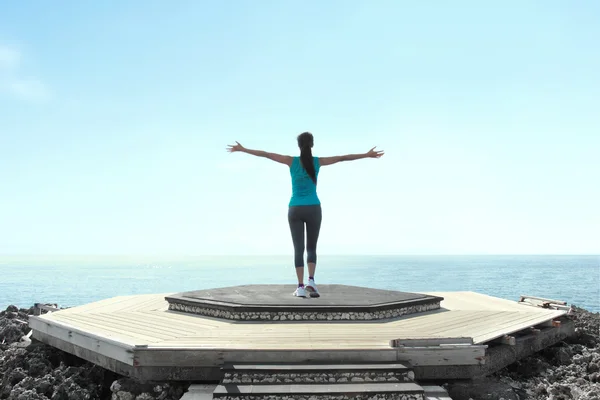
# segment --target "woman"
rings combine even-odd
[[[235,145],[229,145],[227,149],[230,152],[243,152],[260,157],[264,157],[285,165],[289,166],[292,182],[292,196],[289,204],[288,219],[295,252],[295,267],[299,285],[293,295],[300,297],[306,297],[308,292],[311,297],[320,297],[314,278],[317,259],[316,250],[320,229],[322,217],[320,200],[317,195],[317,180],[320,167],[334,164],[343,161],[348,161],[366,158],[378,158],[384,155],[383,151],[375,151],[375,147],[363,154],[353,154],[341,156],[325,157],[312,157],[313,135],[307,131],[297,137],[298,146],[300,150],[300,157],[287,156],[258,150],[245,149],[238,141]],[[305,248],[304,237],[305,224],[306,226],[306,241],[307,261],[309,273],[308,282],[305,288],[304,281],[304,252]]]

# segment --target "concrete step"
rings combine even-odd
[[[424,389],[424,394],[425,400],[452,400],[447,391],[443,387],[435,385],[422,385],[423,391]]]
[[[216,384],[192,384],[188,389],[183,395],[180,400],[212,400],[214,391],[218,385]]]
[[[344,399],[361,400],[424,400],[424,389],[416,383],[398,383],[326,384],[243,385],[229,384],[219,385],[213,393],[213,399],[234,400],[301,400],[340,400]]]
[[[272,364],[250,365],[227,365],[223,367],[224,375],[222,384],[251,384],[255,385],[274,384],[323,384],[346,383],[395,383],[410,382],[415,378],[412,370],[404,364],[394,363],[379,363],[377,364],[306,364],[300,365],[288,364],[278,365]]]

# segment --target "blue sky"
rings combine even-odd
[[[58,1],[50,3],[13,2],[2,6],[0,20],[0,254],[291,254],[292,248],[287,222],[287,205],[291,191],[287,167],[243,154],[226,154],[225,146],[237,140],[247,147],[296,155],[295,135],[307,130],[315,134],[315,156],[363,152],[376,145],[387,152],[381,160],[364,160],[322,168],[319,185],[324,217],[319,246],[320,254],[597,254],[600,250],[600,114],[598,107],[600,88],[600,5],[594,1],[415,2],[395,1],[232,1],[228,2],[131,0],[95,2]]]

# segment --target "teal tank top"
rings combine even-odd
[[[290,171],[292,182],[292,196],[288,206],[316,205],[320,205],[320,201],[317,195],[316,185],[308,174],[304,169],[301,162],[300,157],[294,157],[290,167]],[[313,157],[316,175],[318,177],[320,166],[318,157]]]

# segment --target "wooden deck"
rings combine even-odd
[[[455,365],[482,362],[487,342],[552,320],[566,314],[566,311],[543,309],[472,292],[437,292],[427,294],[444,297],[440,310],[383,321],[305,322],[238,322],[168,311],[167,294],[140,295],[116,297],[31,318],[30,323],[36,337],[50,337],[132,366],[165,366],[166,359],[170,365],[219,365],[225,362],[263,361],[271,353],[271,360],[281,362],[284,353],[290,363],[294,357],[312,360],[323,359],[315,354],[331,353],[330,360],[342,354],[363,354],[364,360],[407,361],[415,365],[440,364]],[[472,338],[473,345],[449,345],[434,349],[421,347],[407,348],[390,347],[390,341],[400,339],[426,339],[430,338]]]

